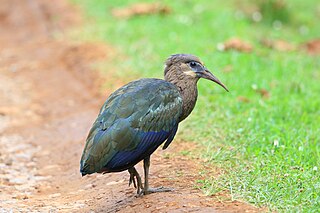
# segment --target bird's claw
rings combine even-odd
[[[142,189],[140,193],[138,193],[138,196],[146,195],[148,194],[160,192],[169,192],[174,191],[174,188],[170,188],[161,186],[161,187],[154,188]]]
[[[134,186],[137,190],[137,194],[140,194],[143,189],[141,178],[138,172],[134,169],[130,169],[129,171],[130,175],[129,182],[129,186],[133,183]]]
[[[134,179],[135,175],[134,174],[130,174],[129,185],[130,187],[133,182],[134,188],[137,188],[137,186],[135,178]]]

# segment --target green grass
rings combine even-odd
[[[248,15],[239,8],[256,7],[255,1],[208,1],[200,0],[160,1],[172,8],[172,13],[168,15],[157,15],[133,17],[125,20],[112,17],[110,10],[116,7],[124,7],[137,1],[113,1],[72,0],[86,12],[89,22],[72,36],[82,40],[93,40],[106,42],[117,50],[112,60],[103,64],[104,70],[114,70],[117,76],[127,79],[142,77],[162,77],[163,61],[172,53],[191,53],[197,55],[205,62],[207,67],[229,87],[231,93],[226,93],[222,88],[204,80],[199,81],[199,100],[193,113],[180,127],[178,137],[199,143],[204,147],[201,157],[207,159],[208,164],[221,167],[223,172],[219,177],[208,177],[204,180],[200,180],[202,189],[210,195],[223,190],[228,190],[234,199],[242,199],[258,206],[266,206],[271,210],[298,212],[320,212],[320,206],[320,129],[320,63],[319,56],[310,56],[301,51],[287,52],[280,52],[262,47],[258,41],[264,38],[283,39],[296,45],[320,35],[320,29],[318,25],[320,4],[315,0],[306,1],[298,0],[287,1],[285,12],[277,11],[276,17],[284,17],[281,28],[274,28],[272,22],[272,14],[263,14],[269,21],[253,22]],[[233,37],[239,37],[255,46],[252,53],[228,52],[217,52],[217,44]],[[265,89],[269,92],[270,98],[264,98],[259,94],[258,89]],[[246,98],[247,102],[238,101],[240,96]],[[231,72],[222,72],[226,67],[231,68]],[[266,13],[271,9],[265,9]]]

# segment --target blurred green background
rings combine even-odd
[[[113,75],[125,82],[142,77],[163,77],[163,61],[170,55],[176,53],[189,53],[199,56],[206,65],[229,89],[231,93],[226,93],[223,89],[205,80],[199,81],[199,100],[193,113],[180,127],[178,138],[200,144],[201,149],[185,153],[191,156],[196,154],[205,160],[207,165],[221,168],[221,175],[212,177],[207,171],[200,171],[204,178],[200,180],[195,180],[195,186],[201,188],[206,194],[215,194],[221,191],[228,191],[231,195],[231,199],[241,199],[258,206],[265,206],[271,210],[297,212],[320,212],[320,165],[319,161],[320,147],[320,56],[320,2],[315,0],[254,0],[207,1],[203,0],[155,1],[142,1],[151,4],[154,11],[143,15],[136,14],[133,8],[141,6],[141,1],[71,0],[74,4],[80,7],[86,15],[85,25],[77,28],[71,35],[74,39],[102,42],[114,48],[109,60],[97,65],[107,75]],[[106,82],[106,86],[115,89],[112,82]],[[120,14],[127,10],[129,15]]]

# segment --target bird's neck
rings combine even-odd
[[[196,103],[198,94],[197,87],[197,83],[198,79],[165,79],[176,86],[180,93],[183,101],[183,107],[182,114],[179,119],[181,121],[188,117],[194,108]]]

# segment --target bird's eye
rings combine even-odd
[[[189,63],[189,64],[191,68],[195,68],[197,65],[197,63],[193,61]]]
[[[203,69],[202,65],[197,62],[193,61],[191,61],[190,63],[189,61],[189,66],[193,71],[197,72],[201,72]]]

